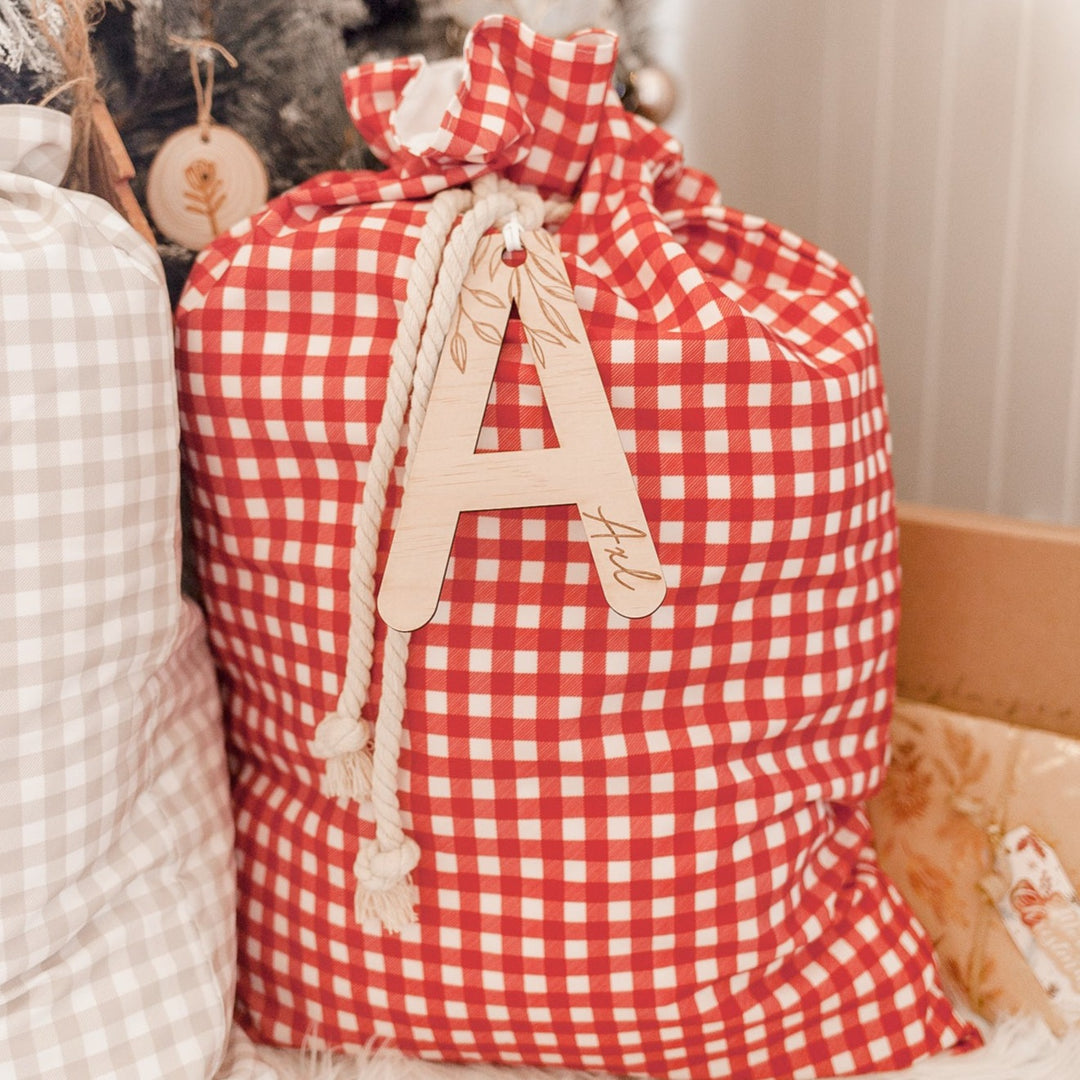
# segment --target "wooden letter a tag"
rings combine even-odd
[[[500,234],[487,235],[480,243],[460,295],[458,316],[441,355],[378,597],[378,612],[391,627],[407,632],[425,625],[435,613],[460,512],[576,503],[608,604],[628,618],[648,616],[660,605],[666,590],[663,574],[559,250],[547,232],[524,233],[525,261],[514,267],[503,261],[504,241]],[[511,305],[515,301],[560,446],[535,450],[475,453]]]

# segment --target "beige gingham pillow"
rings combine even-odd
[[[232,835],[219,700],[200,613],[180,596],[178,536],[178,425],[169,303],[156,255],[103,201],[59,189],[71,131],[67,116],[30,106],[0,106],[0,896],[0,1076],[163,1078],[212,1076],[225,1050],[235,976]]]

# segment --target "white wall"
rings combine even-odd
[[[654,0],[654,41],[660,60],[680,81],[680,106],[666,126],[683,140],[689,161],[718,178],[728,203],[772,217],[834,252],[862,278],[875,308],[891,405],[897,478],[902,498],[1080,525],[1080,0]]]

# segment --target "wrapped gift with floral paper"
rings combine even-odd
[[[1067,736],[959,713],[924,703],[900,700],[893,719],[893,761],[884,789],[870,805],[881,861],[907,897],[933,939],[944,974],[978,1013],[993,1021],[1017,1013],[1041,1015],[1057,1032],[1080,1020],[1080,911],[1075,890],[1080,874],[1080,741]]]

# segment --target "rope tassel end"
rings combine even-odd
[[[361,803],[370,799],[373,764],[372,754],[369,747],[335,756],[327,760],[325,770],[323,787],[326,794],[333,798],[347,798]]]
[[[367,721],[338,713],[326,717],[318,726],[315,738],[310,745],[313,753],[326,761],[323,790],[331,798],[343,797],[365,802],[370,797],[373,766],[371,749],[372,727]]]

